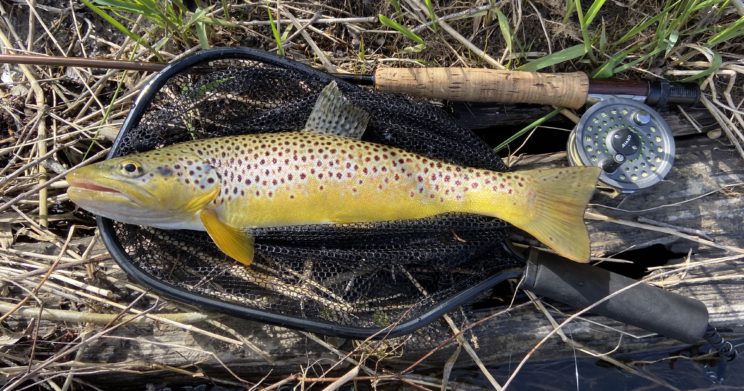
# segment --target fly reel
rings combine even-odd
[[[603,170],[598,179],[604,183],[626,194],[650,187],[661,181],[670,172],[674,159],[675,147],[671,129],[658,112],[645,104],[634,100],[622,98],[608,98],[595,104],[588,109],[570,135],[568,143],[568,157],[571,165],[598,166]]]

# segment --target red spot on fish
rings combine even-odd
[[[339,179],[343,178],[342,177],[342,172],[341,174],[340,172],[336,174],[336,177]]]
[[[512,192],[513,192],[511,188],[508,190],[508,194],[512,194]]]
[[[475,189],[478,187],[478,183],[472,183],[471,186],[474,190]]]
[[[445,175],[444,177],[444,181],[447,182],[451,181],[450,180],[450,176],[449,175]]]
[[[304,179],[303,180],[306,178],[306,174],[302,173],[300,175],[300,179]]]
[[[366,167],[365,166],[362,170],[362,171],[364,174],[368,174],[368,168]]]
[[[287,179],[291,181],[293,179],[293,175],[292,174],[288,174]]]
[[[417,176],[417,181],[419,182],[423,182],[423,177],[421,176]]]

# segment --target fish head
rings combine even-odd
[[[216,169],[196,156],[159,151],[153,151],[120,157],[81,167],[68,174],[66,178],[69,185],[67,193],[70,199],[82,208],[99,215],[126,223],[162,227],[192,221],[198,211],[215,199],[220,191],[220,178]]]

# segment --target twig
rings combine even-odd
[[[506,69],[503,65],[479,48],[475,46],[472,42],[463,36],[453,28],[445,21],[438,19],[437,24],[455,39],[472,52],[494,68],[501,69]],[[421,4],[419,0],[411,0],[408,2],[420,11],[424,13],[428,12],[425,6]]]
[[[0,212],[1,212],[12,206],[15,202],[48,186],[48,184],[52,183],[62,178],[75,168],[82,166],[88,163],[96,160],[104,156],[108,153],[108,149],[105,149],[90,157],[86,159],[71,169],[64,172],[55,176],[51,179],[42,183],[40,183],[29,190],[22,193],[10,200],[0,206]]]
[[[422,24],[411,29],[412,32],[418,33],[424,29],[436,24],[452,20],[457,20],[475,16],[480,13],[486,12],[492,9],[501,7],[503,4],[503,2],[489,2],[489,4],[473,8],[439,17],[439,15],[435,21],[430,21]]]
[[[464,338],[463,334],[455,324],[451,317],[446,313],[443,318],[450,328],[455,336],[458,342],[475,363],[494,389],[498,390],[502,389],[491,373],[490,373],[468,341]],[[413,285],[427,298],[429,295],[425,288],[404,268],[400,266],[400,268]]]
[[[125,322],[138,323],[151,323],[156,320],[138,315],[127,315],[121,316],[114,314],[75,311],[51,309],[44,309],[39,316],[40,308],[19,306],[4,302],[0,302],[0,312],[22,319],[35,319],[37,318],[45,320],[78,323],[90,323],[100,325],[106,325],[116,319],[120,319]],[[185,313],[161,313],[156,315],[160,318],[166,319],[185,324],[190,324],[199,323],[210,319],[210,315],[202,312],[187,312]]]
[[[350,381],[357,376],[359,372],[360,366],[355,366],[345,374],[329,385],[322,390],[325,391],[334,391]]]
[[[689,240],[700,244],[733,252],[741,254],[744,254],[744,249],[737,247],[722,245],[716,243],[696,236],[686,234],[674,229],[662,227],[620,219],[618,219],[595,212],[586,212],[585,218],[600,221],[610,222],[631,227],[644,229],[668,234]]]
[[[1,323],[16,311],[22,307],[28,300],[40,290],[43,285],[49,278],[58,264],[59,264],[60,260],[73,236],[75,230],[75,226],[73,225],[68,232],[68,235],[63,247],[58,256],[48,270],[44,275],[36,286],[32,289],[31,293],[27,295],[12,308],[6,311],[0,318],[0,323]]]
[[[310,36],[305,29],[289,10],[285,9],[282,11],[289,17],[293,24],[299,31],[305,40],[310,46],[327,71],[333,73],[337,72],[337,68],[330,62],[325,54],[317,45],[314,40]],[[304,27],[309,27],[311,23],[309,23]]]

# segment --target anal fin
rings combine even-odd
[[[369,118],[369,114],[361,108],[355,106],[344,97],[338,87],[334,80],[322,90],[308,119],[305,126],[305,130],[318,133],[336,135],[357,139],[361,138],[366,128]]]
[[[221,251],[232,258],[246,266],[250,266],[254,257],[254,239],[249,233],[239,230],[220,221],[214,210],[204,209],[199,214],[201,221],[210,237]]]

